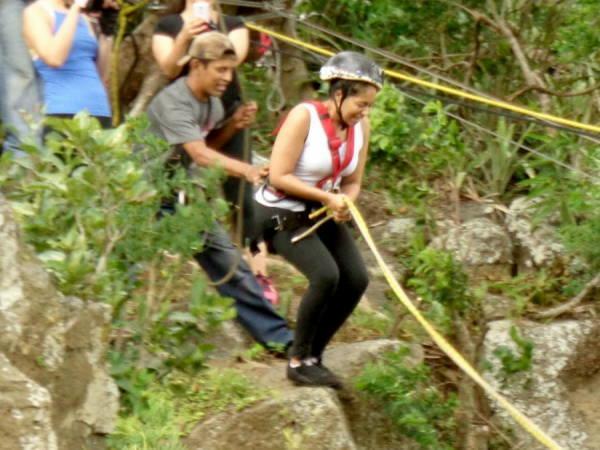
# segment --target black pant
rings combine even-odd
[[[308,278],[309,285],[299,307],[294,340],[290,355],[301,358],[312,357],[320,357],[328,343],[350,315],[358,303],[368,284],[368,275],[361,255],[346,225],[336,223],[331,220],[322,225],[317,231],[295,244],[291,244],[291,238],[302,230],[286,230],[276,232],[272,239],[272,244],[277,253],[290,262]]]

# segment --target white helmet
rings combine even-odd
[[[344,51],[333,56],[324,64],[320,70],[320,79],[326,81],[336,79],[340,79],[360,81],[372,84],[380,90],[383,85],[383,70],[375,63],[363,55],[359,53],[351,51]]]

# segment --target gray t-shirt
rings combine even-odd
[[[225,115],[221,100],[217,97],[211,97],[206,101],[197,100],[186,83],[186,76],[178,79],[164,89],[153,99],[148,108],[147,113],[151,125],[150,129],[155,134],[164,139],[173,146],[177,153],[183,151],[181,145],[190,142],[201,140],[203,141],[211,130],[220,128]]]

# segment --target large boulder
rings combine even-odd
[[[486,375],[487,380],[529,418],[558,442],[564,449],[581,450],[594,450],[599,448],[600,442],[592,442],[589,435],[599,425],[600,417],[596,417],[595,424],[584,421],[575,406],[570,400],[570,393],[574,388],[573,383],[577,379],[577,385],[585,385],[590,375],[597,373],[600,354],[597,344],[600,333],[600,324],[598,320],[562,321],[549,324],[525,323],[519,325],[520,333],[534,344],[532,366],[531,370],[514,374],[503,380],[498,375],[501,365],[493,351],[502,346],[514,350],[515,354],[520,354],[510,336],[511,321],[503,320],[489,323],[489,329],[484,340],[484,358],[491,365],[491,369]],[[499,419],[505,426],[513,429],[520,448],[541,449],[545,448],[513,421],[505,411],[492,401],[492,406]],[[588,392],[590,404],[600,404],[600,391]]]
[[[461,262],[470,276],[476,279],[503,279],[509,277],[511,273],[513,247],[510,237],[506,230],[488,218],[478,218],[457,225],[449,221],[438,222],[441,233],[432,240],[431,245],[434,248],[451,252],[457,261]]]
[[[549,268],[562,263],[561,261],[564,257],[564,246],[559,242],[556,228],[553,224],[552,217],[542,223],[534,224],[534,208],[539,201],[522,197],[514,200],[511,204],[505,219],[506,226],[513,238],[517,251],[517,261],[519,272],[526,272],[545,267]]]
[[[186,441],[186,447],[195,450],[215,450],[246,449],[277,450],[289,448],[323,450],[355,450],[356,447],[339,402],[333,390],[324,388],[297,388],[283,391],[280,395],[233,415],[224,413],[213,417],[197,426]]]
[[[325,363],[345,380],[346,388],[340,392],[327,388],[297,388],[285,379],[285,362],[270,365],[245,363],[238,367],[257,384],[270,390],[271,398],[262,401],[240,412],[228,412],[215,415],[198,424],[185,441],[186,447],[192,450],[214,450],[245,449],[278,450],[297,449],[334,450],[338,449],[379,450],[398,448],[409,450],[420,448],[412,442],[395,431],[391,422],[375,404],[370,404],[352,389],[352,380],[368,362],[375,360],[384,353],[397,349],[402,343],[396,340],[381,339],[348,344],[338,344],[327,350],[324,356]],[[420,346],[413,344],[406,364],[416,364],[423,361],[423,352]]]
[[[0,195],[0,330],[0,410],[4,413],[0,422],[1,448],[16,450],[20,449],[71,450],[102,448],[101,436],[113,430],[118,410],[118,389],[109,375],[105,359],[110,311],[108,306],[96,303],[86,303],[76,298],[64,297],[55,289],[48,275],[27,246],[22,243],[17,226],[12,217],[7,202]]]

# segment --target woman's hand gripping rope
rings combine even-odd
[[[293,237],[292,237],[291,241],[293,244],[305,238],[317,230],[320,226],[333,217],[332,213],[328,212],[326,216],[317,222],[307,230]],[[313,219],[321,215],[326,212],[328,208],[324,206],[319,209],[309,214],[309,219]]]
[[[327,221],[333,218],[337,222],[342,222],[350,220],[351,218],[350,212],[348,208],[347,197],[343,194],[335,193],[332,197],[332,201],[315,211],[309,214],[309,219],[313,219],[327,212],[326,216],[317,222],[307,230],[295,236],[291,240],[292,243],[296,243],[314,232]]]

